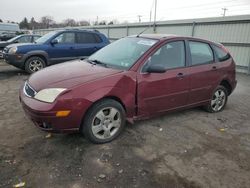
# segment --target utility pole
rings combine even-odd
[[[99,25],[98,20],[99,19],[97,15],[96,21],[96,25]]]
[[[224,7],[223,9],[222,7],[223,12],[222,16],[225,17],[226,16],[226,12],[228,9]]]
[[[151,22],[152,12],[152,10],[150,10],[150,18],[149,22]]]
[[[153,29],[155,33],[156,31],[156,20],[157,6],[157,0],[155,0],[155,6],[154,19],[154,28]]]
[[[138,15],[139,22],[140,24],[141,20],[142,15]]]

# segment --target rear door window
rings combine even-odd
[[[213,56],[213,52],[210,46],[206,43],[201,42],[189,41],[190,52],[191,54],[192,65],[206,64],[209,63],[213,62],[214,58]]]
[[[78,33],[77,34],[77,43],[85,44],[94,43],[100,43],[101,41],[101,39],[96,36],[97,35],[90,33],[80,32]]]

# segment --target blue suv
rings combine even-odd
[[[3,57],[7,63],[22,69],[29,73],[35,72],[47,66],[79,58],[85,58],[89,56],[98,50],[110,43],[106,36],[98,31],[78,30],[64,30],[62,31],[54,31],[47,34],[38,39],[35,43],[25,44],[15,44],[7,46],[3,51]]]

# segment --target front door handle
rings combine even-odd
[[[218,67],[214,66],[213,65],[212,70],[217,70],[217,68]]]

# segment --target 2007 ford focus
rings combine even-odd
[[[20,90],[20,101],[27,116],[42,130],[53,132],[65,132],[80,131],[91,141],[95,143],[103,143],[111,141],[121,133],[125,125],[126,120],[130,122],[151,117],[172,111],[199,106],[203,106],[208,112],[218,112],[223,110],[227,102],[228,97],[236,87],[235,70],[235,63],[229,52],[222,45],[205,40],[187,37],[164,35],[144,35],[132,36],[121,39],[103,48],[85,60],[77,60],[49,67],[35,73],[24,83]]]

